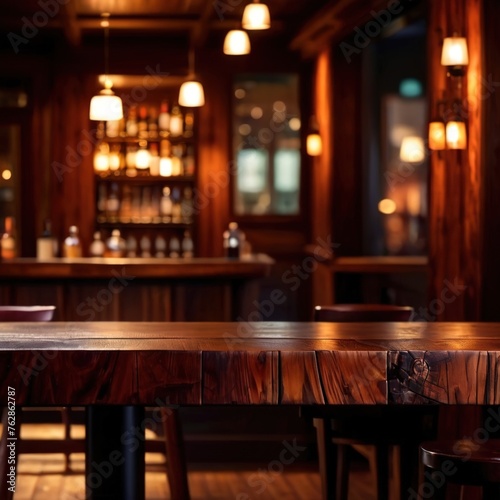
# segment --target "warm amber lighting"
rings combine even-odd
[[[429,150],[444,150],[446,146],[445,124],[442,121],[436,120],[429,123]]]
[[[160,176],[167,177],[173,176],[172,175],[172,158],[170,157],[161,157],[160,159],[160,163],[159,170]]]
[[[310,133],[307,137],[306,144],[307,154],[311,156],[317,156],[321,155],[322,151],[322,139],[319,133]]]
[[[465,122],[456,120],[458,121],[449,121],[446,125],[446,141],[448,149],[465,149],[467,145],[467,138]]]
[[[3,170],[1,175],[4,180],[10,180],[12,176],[12,172],[10,170],[6,169],[4,170]]]
[[[93,163],[95,172],[101,173],[109,171],[109,145],[105,142],[101,142],[95,152],[94,157]]]
[[[150,158],[150,154],[145,145],[144,145],[137,151],[135,159],[135,165],[138,170],[143,170],[148,168],[149,166]]]
[[[228,55],[244,55],[250,53],[250,41],[248,35],[245,31],[241,30],[232,30],[227,33],[225,38],[223,48],[223,52]]]
[[[120,97],[116,96],[111,89],[112,83],[110,80],[106,80],[105,84],[106,88],[102,89],[99,93],[91,99],[89,116],[91,120],[102,121],[108,121],[119,120],[123,118],[123,109]]]
[[[267,5],[260,3],[259,0],[254,0],[254,2],[246,6],[243,14],[242,21],[242,27],[247,30],[262,30],[270,28],[270,14]]]
[[[178,102],[181,106],[188,107],[199,107],[205,104],[204,90],[202,84],[197,81],[187,81],[182,84],[180,89]]]
[[[419,163],[423,161],[425,157],[425,153],[424,142],[422,138],[417,136],[408,136],[403,138],[400,150],[400,159],[405,162],[414,163]]]
[[[466,38],[453,36],[454,37],[448,37],[444,39],[441,58],[441,65],[448,67],[449,74],[456,76],[463,76],[463,67],[469,63],[468,54]]]
[[[396,204],[393,200],[389,199],[383,199],[379,202],[378,206],[378,210],[382,213],[388,215],[393,214],[396,210]]]

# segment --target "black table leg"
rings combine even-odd
[[[87,500],[109,500],[113,499],[128,500],[145,500],[145,438],[142,426],[144,419],[144,408],[136,406],[88,406],[86,417],[86,470],[85,483]]]

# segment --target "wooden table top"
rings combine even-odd
[[[273,322],[207,323],[52,322],[48,323],[0,323],[0,390],[4,393],[8,384],[16,388],[20,404],[34,405],[69,404],[153,404],[159,398],[173,404],[382,404],[392,403],[500,404],[500,323],[285,323]]]

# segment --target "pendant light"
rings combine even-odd
[[[194,66],[194,50],[190,48],[189,55],[189,76],[190,80],[184,82],[181,86],[178,99],[179,105],[186,107],[199,107],[205,104],[204,90],[202,84],[198,81],[194,80],[195,75]]]
[[[249,4],[245,7],[242,19],[242,27],[247,30],[262,30],[270,28],[270,16],[268,7],[264,4],[260,3],[259,0],[255,0]]]
[[[123,119],[123,108],[121,99],[111,91],[112,83],[108,76],[109,72],[108,68],[109,62],[109,13],[103,13],[102,18],[101,25],[104,29],[105,40],[104,47],[105,72],[103,84],[104,88],[99,93],[91,99],[89,116],[91,120],[104,121],[111,121]]]
[[[224,54],[231,55],[244,55],[250,53],[251,48],[250,45],[250,41],[248,35],[245,31],[241,30],[230,30],[227,34],[224,41],[223,50]]]
[[[306,140],[306,151],[309,156],[321,156],[323,148],[322,142],[322,138],[319,132],[319,127],[315,116],[310,117],[309,131]]]

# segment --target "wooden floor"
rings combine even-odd
[[[192,500],[236,500],[249,499],[270,500],[274,499],[287,500],[316,500],[321,498],[319,475],[313,466],[289,466],[281,473],[270,473],[265,463],[242,469],[233,465],[204,467],[200,465],[190,467],[189,483]],[[84,454],[72,454],[69,471],[65,471],[64,455],[52,454],[26,454],[19,457],[15,500],[84,500]],[[169,499],[169,489],[166,479],[163,454],[148,454],[146,458],[147,467],[146,480],[146,494],[147,500]],[[364,465],[360,464],[350,477],[350,500],[372,500],[374,496],[371,491],[371,475]],[[58,435],[62,432],[57,425],[31,426],[27,424],[23,428],[24,437],[34,437],[40,432],[47,438]],[[77,436],[82,434],[77,430],[73,434]]]

